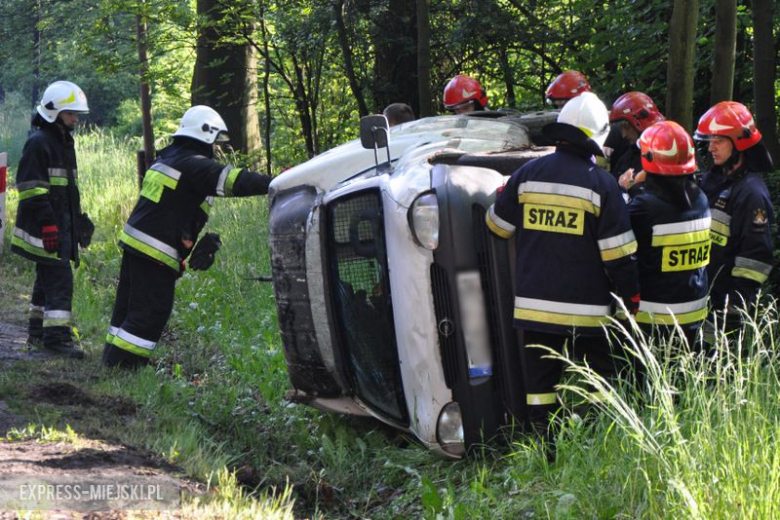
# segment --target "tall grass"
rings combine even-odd
[[[558,461],[550,465],[533,437],[516,435],[508,446],[486,445],[461,462],[440,461],[415,442],[368,419],[342,417],[287,403],[283,395],[289,387],[271,287],[246,278],[270,272],[267,232],[268,207],[265,197],[217,200],[207,230],[222,234],[223,247],[210,271],[185,273],[177,284],[175,309],[155,356],[155,366],[125,375],[100,368],[99,359],[114,299],[120,256],[115,239],[136,201],[135,142],[104,132],[81,132],[77,137],[82,202],[98,228],[75,276],[74,316],[90,359],[74,367],[91,392],[127,396],[142,407],[138,419],[116,433],[123,440],[145,445],[185,468],[190,475],[215,484],[232,498],[214,503],[214,516],[286,517],[294,505],[297,517],[446,518],[620,518],[775,517],[780,506],[780,454],[780,383],[777,372],[777,307],[774,303],[750,318],[747,333],[731,339],[719,332],[716,352],[709,357],[634,334],[623,339],[647,369],[646,387],[640,395],[628,385],[602,382],[584,366],[572,365],[569,369],[585,381],[564,388],[577,395],[587,382],[602,386],[608,399],[600,405],[602,413],[593,421],[565,420],[558,443]],[[32,265],[6,252],[0,254],[0,289],[32,284]],[[17,399],[33,368],[0,373],[0,398]],[[47,367],[47,377],[68,372],[63,362]],[[8,195],[11,215],[16,204],[13,192]],[[6,273],[13,273],[13,286],[8,282]]]
[[[705,353],[691,348],[682,340],[660,345],[634,327],[630,334],[623,330],[631,351],[648,376],[638,397],[625,386],[614,386],[583,365],[569,364],[569,370],[604,393],[606,400],[597,404],[603,412],[602,431],[609,449],[590,472],[608,471],[612,463],[623,467],[628,478],[622,481],[622,495],[634,498],[635,504],[629,510],[653,517],[718,518],[722,517],[777,518],[780,508],[780,455],[777,450],[780,439],[780,380],[777,369],[779,360],[775,347],[778,331],[778,310],[774,301],[753,315],[743,314],[747,325],[742,332],[726,335],[722,326],[716,329],[713,351]],[[565,451],[579,451],[583,438],[572,431]],[[588,395],[581,386],[567,385],[568,389],[584,398]]]

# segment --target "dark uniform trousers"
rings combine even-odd
[[[538,403],[529,403],[528,412],[530,423],[536,427],[546,428],[550,418],[559,411],[560,405],[557,399],[557,386],[561,379],[565,367],[564,361],[551,357],[550,349],[561,355],[567,350],[568,356],[583,360],[596,373],[608,380],[615,379],[626,365],[625,360],[614,352],[606,336],[568,336],[529,330],[522,330],[523,345],[522,351],[526,391],[529,396],[536,396]],[[589,387],[592,400],[598,400],[597,388]],[[548,348],[538,348],[531,345],[541,345]]]
[[[73,277],[71,266],[67,261],[55,265],[36,263],[36,276],[33,288],[28,325],[28,332],[31,339],[35,340],[42,339],[46,347],[71,341],[70,318],[70,313],[72,309]],[[46,315],[46,325],[44,328],[44,315]]]
[[[178,275],[168,267],[160,263],[125,250],[123,254],[118,288],[110,325],[109,335],[117,335],[121,339],[123,335],[129,334],[151,344],[150,352],[159,340],[173,308],[175,285]],[[140,356],[111,344],[106,344],[103,356],[103,362],[110,366],[136,366],[146,364],[149,357]],[[136,345],[143,342],[134,341]]]

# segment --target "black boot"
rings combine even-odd
[[[76,359],[82,359],[85,353],[75,345],[72,337],[70,327],[45,327],[43,330],[43,347],[51,352],[71,358]]]
[[[556,459],[556,451],[555,436],[551,422],[552,421],[532,421],[531,423],[532,431],[540,438],[547,462],[550,463],[554,463]]]
[[[108,367],[116,367],[133,370],[144,367],[149,364],[149,358],[144,357],[128,352],[109,343],[106,343],[104,349],[102,359],[104,365]]]
[[[31,347],[38,347],[43,346],[43,322],[42,313],[40,313],[40,317],[36,316],[32,316],[32,311],[28,323],[28,332],[27,345]]]

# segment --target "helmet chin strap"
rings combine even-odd
[[[732,148],[732,152],[730,156],[724,163],[722,167],[724,172],[731,173],[735,168],[740,158],[740,152],[738,152],[735,146]]]

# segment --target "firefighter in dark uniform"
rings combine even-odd
[[[549,85],[545,93],[546,102],[558,109],[562,108],[567,102],[585,92],[591,92],[592,90],[587,78],[579,71],[568,70],[557,76]]]
[[[773,165],[751,113],[743,104],[724,100],[711,108],[700,118],[694,138],[708,141],[708,150],[715,166],[703,175],[701,187],[708,197],[712,215],[712,249],[709,270],[711,289],[711,310],[721,314],[719,324],[725,319],[727,331],[741,326],[740,308],[750,308],[756,301],[760,287],[767,279],[773,267],[773,250],[772,227],[774,218],[771,197],[760,173],[772,171]]]
[[[680,125],[671,121],[664,121],[651,126],[642,133],[638,142],[641,155],[641,167],[647,174],[642,191],[630,201],[629,210],[632,227],[638,243],[638,257],[640,292],[640,302],[636,320],[645,330],[667,339],[678,323],[690,345],[694,345],[697,334],[707,315],[707,267],[710,256],[710,212],[707,198],[693,180],[692,175],[696,171],[695,152],[692,139]]]
[[[465,114],[476,111],[483,111],[487,108],[488,102],[488,98],[480,83],[475,79],[466,75],[458,74],[449,81],[443,92],[443,103],[446,110],[451,112],[455,115]]]
[[[37,129],[31,135],[24,146],[15,181],[19,192],[19,204],[12,240],[12,251],[36,263],[36,273],[29,314],[28,343],[32,345],[41,344],[50,351],[74,358],[83,358],[83,352],[74,345],[71,327],[73,286],[72,260],[78,267],[78,245],[86,247],[91,239],[92,224],[81,210],[76,156],[72,134],[79,114],[87,114],[89,110],[84,92],[75,84],[65,81],[59,81],[47,86],[32,122]]]
[[[184,261],[190,254],[189,267],[196,270],[209,268],[220,245],[218,235],[207,233],[193,249],[194,244],[206,223],[214,197],[249,196],[267,194],[271,177],[217,162],[213,157],[216,142],[227,140],[227,127],[217,111],[205,106],[194,106],[185,113],[169,147],[160,151],[156,161],[145,174],[140,197],[119,238],[123,256],[116,299],[103,355],[104,365],[133,368],[147,363],[163,331],[173,307],[175,283],[184,268]]]
[[[535,430],[551,442],[555,439],[549,427],[551,418],[560,410],[556,388],[564,371],[562,361],[548,358],[547,351],[527,345],[543,345],[560,353],[571,347],[579,357],[584,357],[592,368],[605,377],[615,376],[617,366],[603,326],[609,323],[614,301],[611,292],[617,293],[632,310],[638,302],[637,266],[634,256],[637,245],[620,189],[608,172],[595,165],[594,155],[602,155],[602,145],[609,130],[607,109],[594,93],[586,92],[568,102],[561,111],[556,122],[544,127],[545,135],[557,144],[556,152],[528,163],[514,173],[489,210],[486,218],[488,227],[500,237],[508,238],[516,234],[516,251],[515,325],[523,334],[522,352],[529,418]],[[598,392],[593,392],[592,399],[599,399]]]
[[[633,174],[637,174],[643,169],[639,149],[636,144],[641,132],[658,122],[666,120],[649,96],[641,92],[634,91],[622,95],[614,102],[609,116],[610,122],[622,139],[623,145],[618,148],[624,150],[611,165],[611,173],[617,179],[630,169]]]

